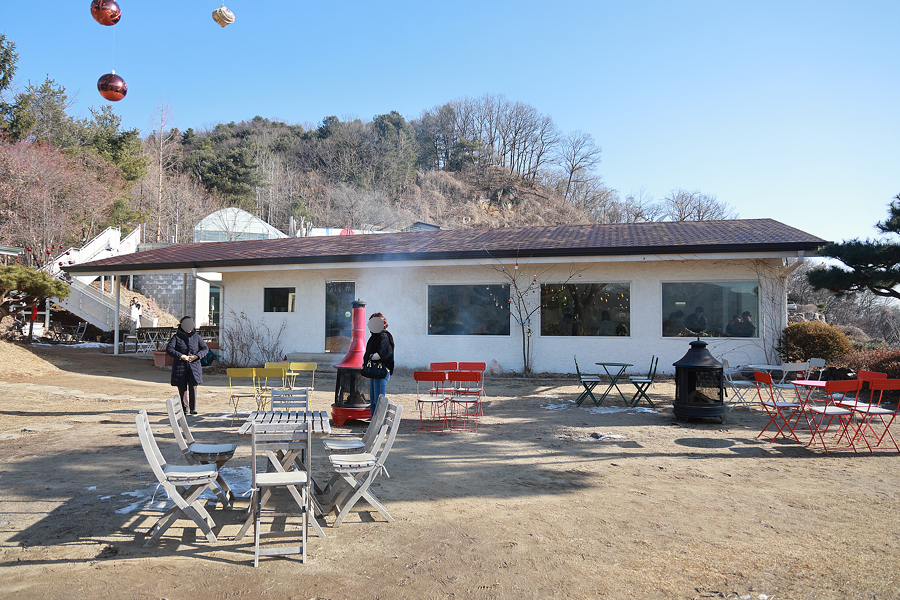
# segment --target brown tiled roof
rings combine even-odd
[[[738,220],[531,227],[404,232],[400,233],[180,244],[95,261],[64,268],[71,273],[132,272],[162,270],[215,270],[222,267],[385,261],[553,257],[736,252],[814,252],[827,241],[771,219],[742,219]]]

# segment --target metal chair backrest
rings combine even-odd
[[[262,390],[267,390],[271,388],[285,388],[285,377],[286,369],[279,367],[275,368],[255,368],[256,388]],[[270,384],[269,379],[277,380]]]
[[[284,371],[290,370],[290,362],[265,362],[264,368],[268,369],[271,368],[280,368],[286,370]]]
[[[781,367],[782,377],[779,384],[784,384],[788,377],[788,373],[802,373],[804,377],[809,370],[810,362],[795,362],[791,363],[782,363]]]
[[[314,383],[315,373],[317,369],[317,362],[291,362],[289,365],[289,370],[294,378],[300,372],[311,372],[311,380],[309,388],[314,390]]]
[[[809,363],[811,368],[815,367],[817,371],[817,380],[821,380],[822,374],[826,363],[825,359],[817,358],[810,358]],[[811,375],[811,369],[810,372],[807,376],[809,379]]]
[[[869,384],[870,389],[873,395],[877,390],[879,393],[879,398],[876,406],[881,406],[881,403],[884,391],[895,391],[900,390],[900,379],[891,379],[881,378],[877,379],[871,380]],[[897,413],[900,408],[900,400],[895,405],[894,413]]]
[[[848,392],[855,392],[854,396],[858,397],[859,392],[863,385],[864,380],[856,379],[858,380],[844,380],[826,381],[825,384],[824,390],[827,402],[834,402],[833,394],[838,393],[842,393],[841,400],[845,399]]]
[[[457,369],[460,371],[472,371],[482,373],[482,376],[486,370],[486,363],[482,362],[459,362]]]
[[[458,362],[432,362],[429,367],[431,371],[453,371],[457,370],[458,366]]]
[[[443,371],[414,371],[414,379],[416,382],[416,390],[417,398],[421,396],[419,388],[419,382],[440,383],[442,388],[444,382],[447,381],[448,373]]]

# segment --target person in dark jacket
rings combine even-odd
[[[369,318],[368,325],[371,335],[366,345],[366,349],[363,359],[364,364],[370,360],[380,361],[386,368],[388,372],[384,379],[370,379],[370,413],[374,417],[379,396],[385,394],[387,383],[394,369],[394,341],[392,336],[387,330],[388,322],[381,312],[376,312]]]
[[[196,415],[196,398],[197,386],[202,383],[202,369],[200,360],[209,352],[208,346],[196,330],[193,317],[185,316],[181,321],[176,333],[172,336],[167,345],[166,353],[174,358],[171,379],[171,385],[178,388],[184,412],[188,414]]]

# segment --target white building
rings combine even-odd
[[[281,345],[286,354],[315,355],[331,352],[335,363],[341,359],[349,335],[351,300],[365,301],[367,313],[383,312],[396,341],[396,365],[420,370],[435,360],[498,361],[506,371],[522,371],[525,364],[523,347],[530,348],[528,360],[534,372],[574,372],[573,355],[584,365],[603,359],[635,364],[629,371],[646,371],[652,355],[660,356],[659,371],[673,373],[672,363],[683,356],[692,337],[687,317],[702,306],[704,322],[699,329],[713,355],[736,364],[774,361],[773,344],[786,323],[785,279],[793,264],[823,246],[827,241],[770,219],[452,230],[332,237],[318,237],[176,245],[70,267],[72,274],[128,274],[144,272],[222,273],[222,328],[226,330],[243,315],[257,327],[273,333],[283,329]],[[734,315],[745,315],[742,327],[728,326]]]

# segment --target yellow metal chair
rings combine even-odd
[[[292,389],[292,381],[290,365],[292,363],[286,362],[266,362],[264,366],[266,369],[273,368],[281,368],[285,370],[285,378],[284,382],[287,389]]]
[[[296,383],[297,376],[304,372],[311,372],[311,379],[310,384],[307,388],[311,393],[314,389],[314,382],[315,372],[317,368],[317,363],[313,362],[291,362],[287,375],[290,379],[291,385],[291,389],[293,389]]]
[[[227,368],[226,372],[229,379],[230,399],[234,409],[231,424],[233,425],[238,416],[238,405],[241,398],[253,398],[255,401],[258,397],[256,389],[256,378],[255,373],[256,369],[252,368]],[[239,380],[243,379],[250,379],[245,383]]]
[[[262,411],[267,410],[269,394],[273,390],[281,390],[288,389],[286,385],[286,370],[280,367],[272,368],[264,368],[255,368],[255,383],[257,406],[257,410]]]

